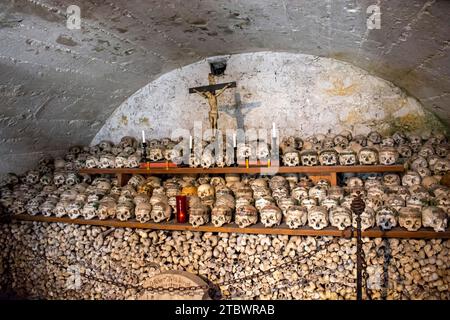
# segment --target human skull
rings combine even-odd
[[[215,158],[210,151],[205,151],[202,155],[201,160],[201,164],[202,168],[207,169],[213,167],[215,163]]]
[[[126,136],[122,137],[119,144],[122,148],[129,147],[135,147],[137,146],[137,142],[135,138],[130,136]]]
[[[349,141],[346,137],[340,134],[337,134],[333,139],[334,145],[337,146],[338,146],[344,149],[348,147]]]
[[[61,186],[65,184],[66,177],[65,173],[61,172],[55,172],[54,176],[53,177],[53,182],[57,187]]]
[[[362,165],[374,165],[378,163],[378,152],[375,148],[364,147],[359,151],[358,156],[359,163]]]
[[[106,198],[105,196],[100,202],[97,214],[100,220],[111,219],[115,218],[116,214],[116,202],[110,197]]]
[[[328,213],[326,208],[322,206],[312,206],[308,211],[308,225],[314,229],[316,230],[320,230],[328,226],[329,221],[328,217]]]
[[[149,159],[152,161],[160,161],[164,159],[164,147],[160,145],[158,145],[150,149],[149,155]]]
[[[289,208],[286,213],[285,218],[287,226],[291,229],[296,229],[300,227],[305,225],[308,221],[308,212],[306,207],[299,206],[295,205],[290,207]]]
[[[261,209],[260,213],[261,219],[262,224],[266,227],[271,227],[276,226],[280,224],[282,219],[282,214],[281,210],[277,206],[269,204]]]
[[[104,154],[100,155],[99,164],[98,163],[99,168],[114,168],[115,166],[115,158],[112,154],[106,153],[108,154]]]
[[[270,154],[268,145],[267,143],[263,141],[259,141],[257,147],[256,154],[258,159],[260,160],[264,160],[268,159]]]
[[[299,201],[300,201],[303,199],[308,197],[308,189],[304,187],[300,186],[296,186],[298,187],[294,187],[291,192],[291,197],[296,200]]]
[[[400,158],[405,158],[407,159],[411,157],[413,152],[412,151],[411,147],[405,144],[398,146],[397,151],[398,153]]]
[[[245,205],[236,208],[235,223],[241,228],[245,228],[257,223],[258,221],[258,215],[257,210],[254,206],[250,205]]]
[[[217,204],[218,201],[219,203],[219,198],[217,202],[216,201],[216,206],[212,209],[211,216],[212,224],[216,227],[220,227],[224,225],[225,224],[231,223],[232,217],[232,210],[229,206],[222,204]]]
[[[200,198],[200,199],[204,200],[205,199],[209,199],[214,198],[215,194],[215,189],[212,185],[205,183],[206,184],[201,184],[197,189],[197,193]]]
[[[379,152],[379,160],[381,165],[394,165],[398,160],[399,155],[396,149],[392,147],[383,147]]]
[[[99,159],[94,155],[88,155],[85,162],[85,167],[88,168],[97,168],[99,164]]]
[[[420,209],[413,207],[404,207],[399,210],[399,225],[404,228],[405,228],[409,231],[416,231],[421,228],[422,224],[422,215]]]
[[[317,205],[317,200],[313,198],[305,198],[301,200],[301,205],[309,210],[313,207]]]
[[[347,179],[347,183],[346,183],[348,188],[361,187],[365,186],[364,185],[364,183],[362,179],[358,177],[351,177]]]
[[[440,144],[434,147],[435,151],[435,152],[438,156],[443,158],[447,157],[447,156],[449,152],[450,146],[447,144]]]
[[[237,156],[239,160],[242,160],[246,158],[251,158],[252,154],[251,146],[244,143],[238,143],[237,146]]]
[[[275,199],[270,196],[262,196],[264,197],[257,198],[255,201],[255,206],[259,212],[266,206],[269,205],[275,205]]]
[[[435,154],[435,152],[433,146],[430,144],[424,144],[420,149],[418,152],[418,155],[424,158],[427,158]]]
[[[443,175],[450,171],[450,160],[446,159],[440,159],[438,160],[437,160],[432,168],[433,171],[435,175]]]
[[[200,166],[202,161],[201,160],[202,157],[197,153],[191,153],[189,157],[189,165],[191,168],[195,168]]]
[[[150,203],[146,202],[141,202],[135,206],[135,212],[136,220],[142,223],[144,223],[150,221],[151,217],[152,207]]]
[[[89,201],[88,199],[89,202],[85,204],[81,212],[84,219],[88,220],[92,219],[97,216],[98,213],[99,203],[98,201]]]
[[[328,192],[328,197],[335,200],[339,202],[340,201],[343,199],[344,195],[344,191],[342,187],[338,186],[330,186],[328,189],[327,194]]]
[[[445,211],[438,207],[431,206],[429,207],[425,207],[422,211],[422,223],[424,227],[428,227],[433,228],[435,232],[444,232],[447,227],[447,218],[448,220],[447,214]]]
[[[320,164],[323,166],[332,166],[337,164],[338,158],[337,152],[333,150],[329,149],[328,150],[324,150],[320,152],[319,157]]]
[[[391,229],[397,225],[398,213],[394,208],[386,206],[383,206],[376,211],[376,223],[383,231]]]
[[[66,210],[67,214],[70,219],[76,219],[80,216],[82,215],[82,210],[84,205],[84,201],[75,201],[69,203],[67,208]]]
[[[423,178],[430,177],[432,173],[431,174],[431,170],[425,167],[420,167],[416,169],[417,173],[419,174],[423,181]]]
[[[131,201],[122,201],[124,202],[119,202],[116,207],[116,217],[121,221],[126,221],[134,217],[134,211],[135,207],[133,202]]]
[[[403,207],[407,206],[406,205],[406,201],[403,198],[399,197],[394,193],[387,196],[384,200],[384,205],[393,208],[398,211]]]
[[[391,137],[384,137],[381,142],[381,144],[380,144],[382,148],[386,148],[387,147],[391,148],[394,147],[395,143],[394,139]]]
[[[367,137],[369,142],[372,144],[380,144],[382,140],[382,138],[381,134],[375,131],[373,131],[369,133]]]
[[[125,168],[127,164],[128,156],[124,153],[119,153],[115,158],[115,159],[114,163],[116,168]]]
[[[376,197],[381,198],[384,196],[385,192],[384,188],[381,186],[373,186],[367,189],[367,196],[370,197]]]
[[[386,173],[383,177],[383,185],[387,187],[390,187],[399,186],[401,182],[400,176],[398,174],[392,173]]]
[[[361,230],[364,231],[375,226],[375,216],[374,209],[368,206],[366,206],[366,207],[362,214],[360,215],[361,219]],[[356,221],[357,216],[355,213],[353,216],[352,223],[353,228],[357,228],[357,219]]]
[[[289,207],[290,207],[296,204],[295,200],[291,198],[282,198],[278,200],[278,206],[281,210],[283,214],[284,215],[285,215]]]
[[[300,152],[300,156],[301,162],[303,166],[314,166],[318,165],[319,161],[317,152],[313,150],[304,150]]]
[[[401,145],[407,143],[408,137],[407,139],[407,135],[402,131],[396,131],[392,136],[392,138],[397,145]]]
[[[325,188],[315,185],[317,186],[312,187],[308,192],[309,198],[317,199],[319,202],[323,200],[327,195],[327,191]]]
[[[330,224],[340,230],[344,230],[352,225],[352,215],[351,211],[347,208],[339,206],[335,206],[330,209],[329,218]]]
[[[299,152],[293,149],[287,149],[285,153],[283,155],[283,164],[286,166],[291,166],[289,167],[298,166],[300,163]]]
[[[329,210],[334,207],[338,206],[339,202],[335,199],[329,198],[331,197],[327,197],[320,201],[320,205],[326,207],[328,211]]]
[[[210,221],[209,211],[208,207],[202,204],[198,204],[189,208],[189,223],[194,227],[198,227],[207,223]]]
[[[407,171],[403,177],[402,178],[402,185],[410,187],[410,186],[415,185],[420,185],[421,183],[421,178],[419,174],[417,172],[413,171]]]
[[[154,222],[158,223],[164,221],[169,221],[171,218],[172,213],[172,209],[170,205],[168,204],[168,200],[163,202],[163,201],[153,203],[152,205],[151,212],[151,218]]]
[[[348,165],[356,165],[357,163],[357,157],[356,153],[352,150],[348,149],[349,150],[343,150],[343,151],[339,153],[339,164],[347,166]]]

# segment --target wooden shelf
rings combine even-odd
[[[384,166],[378,165],[376,166],[316,166],[308,167],[304,166],[292,167],[248,167],[230,167],[205,169],[201,168],[175,168],[171,167],[165,168],[151,168],[147,169],[133,168],[101,169],[97,168],[91,169],[80,169],[79,173],[98,174],[115,174],[117,177],[121,186],[127,183],[132,174],[158,175],[197,174],[224,174],[228,173],[249,174],[266,174],[271,175],[279,173],[306,173],[315,182],[321,179],[326,179],[330,181],[331,185],[337,185],[337,173],[361,173],[384,172],[404,172],[405,169],[403,165]]]
[[[220,232],[227,233],[267,234],[306,236],[333,236],[349,238],[352,235],[350,230],[341,231],[332,227],[328,227],[322,230],[315,230],[309,227],[304,227],[297,229],[290,229],[284,224],[274,228],[266,228],[260,223],[247,228],[240,228],[235,224],[230,224],[220,227],[216,227],[211,224],[205,225],[195,228],[189,224],[180,224],[173,221],[161,223],[141,223],[135,220],[126,221],[112,220],[102,220],[94,219],[90,220],[80,219],[70,219],[66,217],[59,218],[55,217],[36,216],[26,215],[16,215],[11,218],[15,220],[62,223],[66,223],[112,227],[131,228],[161,230],[184,231]],[[415,232],[410,232],[399,227],[389,231],[382,231],[376,228],[361,232],[363,237],[378,238],[382,237],[393,238],[406,238],[429,239],[435,238],[450,239],[450,231],[440,232],[435,232],[431,229],[425,228]],[[356,232],[353,232],[353,236],[356,236]]]
[[[79,173],[98,174],[170,174],[218,174],[233,173],[248,174],[271,173],[314,173],[318,174],[331,173],[360,173],[383,172],[402,172],[405,170],[403,165],[397,165],[387,166],[375,165],[373,166],[315,166],[309,167],[305,166],[291,167],[284,167],[286,166],[266,168],[268,167],[249,167],[251,168],[239,167],[209,168],[210,169],[196,168],[152,168],[148,169],[130,168],[104,169],[95,168],[93,169],[80,169]]]

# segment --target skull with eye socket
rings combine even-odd
[[[433,167],[432,166],[432,171],[433,171],[435,175],[443,175],[450,171],[450,160],[444,159],[438,159],[435,163]]]
[[[415,185],[420,185],[421,183],[421,178],[419,174],[415,171],[407,171],[402,178],[402,185],[410,187],[410,186]]]
[[[232,209],[229,207],[225,205],[219,205],[215,204],[217,205],[212,209],[211,216],[211,218],[212,222],[215,227],[220,227],[225,224],[231,223],[232,219]]]
[[[385,165],[394,165],[398,160],[399,155],[396,149],[391,147],[383,147],[379,152],[379,160],[380,164]]]
[[[300,227],[305,225],[308,221],[308,213],[307,208],[300,206],[294,205],[296,206],[292,206],[287,210],[285,218],[286,218],[286,222],[287,226],[291,229],[296,229]]]
[[[327,209],[325,207],[321,206],[312,206],[308,211],[308,226],[312,227],[315,230],[320,230],[328,226],[329,221]]]
[[[258,221],[258,214],[256,208],[251,205],[243,205],[245,206],[241,206],[236,209],[235,222],[240,228],[244,228],[257,223]]]
[[[260,214],[261,219],[261,223],[266,227],[271,227],[276,226],[280,224],[282,219],[282,214],[281,210],[277,206],[269,204],[261,209]]]
[[[369,133],[367,137],[369,143],[373,145],[380,144],[382,140],[382,138],[381,134],[376,131],[373,131]]]
[[[418,155],[422,157],[427,158],[435,154],[433,146],[430,144],[424,144],[420,149],[418,153]]]
[[[338,134],[333,138],[333,142],[335,146],[340,147],[344,149],[348,147],[349,143],[349,140],[344,136],[340,134]]]
[[[392,228],[397,226],[398,214],[397,210],[391,207],[387,206],[383,206],[376,211],[376,223],[383,231],[392,229]]]
[[[395,142],[393,138],[391,137],[386,137],[382,139],[380,146],[383,148],[393,148],[395,144]]]
[[[436,145],[434,149],[437,156],[444,158],[449,154],[450,145],[446,144],[438,144],[440,145]]]
[[[327,149],[329,150],[324,150],[320,152],[319,157],[319,161],[322,166],[332,166],[337,164],[338,159],[338,155],[336,151],[331,149]]]
[[[432,228],[436,232],[444,232],[447,227],[447,225],[448,219],[447,214],[445,211],[438,207],[431,206],[429,207],[425,207],[422,211],[422,222],[424,227],[428,227]]]
[[[282,160],[283,158],[283,163],[285,166],[289,166],[292,167],[300,165],[300,160],[298,151],[293,149],[286,149],[285,153],[283,155]]]
[[[358,154],[358,159],[360,164],[363,165],[374,165],[378,163],[378,152],[375,148],[363,147],[365,148],[361,148]]]
[[[351,165],[356,165],[357,163],[357,153],[350,149],[348,149],[339,153],[339,164],[342,165],[346,166]]]
[[[301,162],[303,166],[314,166],[318,165],[319,162],[318,155],[317,151],[311,150],[304,150],[300,152],[300,156]]]
[[[399,225],[409,231],[416,231],[421,228],[422,224],[422,217],[420,209],[413,207],[402,207],[399,211]]]
[[[340,230],[344,230],[352,225],[352,215],[351,211],[347,208],[339,206],[335,206],[330,209],[329,218],[330,224]]]
[[[407,159],[411,157],[413,153],[411,148],[407,145],[405,144],[398,146],[397,151],[399,155],[400,159],[401,158]]]

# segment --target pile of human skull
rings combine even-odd
[[[123,228],[113,228],[71,224],[16,221],[10,224],[0,224],[0,288],[3,293],[8,286],[18,297],[48,299],[139,299],[143,292],[138,292],[134,287],[141,285],[154,275],[167,270],[182,270],[205,277],[214,284],[230,283],[219,287],[224,299],[356,299],[356,239],[325,237],[305,237],[281,235],[265,235],[179,231],[172,232]],[[432,240],[363,238],[363,247],[367,263],[368,283],[373,299],[450,299],[450,278],[448,273],[450,240],[430,239]],[[288,263],[294,258],[302,258],[311,255],[300,263]],[[390,255],[387,267],[384,253],[389,251]]]
[[[317,134],[304,139],[292,136],[282,137],[280,144],[279,152],[283,164],[287,166],[346,165],[390,165],[407,162],[411,158],[425,159],[429,163],[428,170],[448,170],[450,166],[448,156],[449,147],[446,137],[441,133],[417,135],[407,134],[399,131],[390,136],[383,136],[375,131],[365,135],[354,135],[349,131],[344,131],[336,135]],[[64,169],[70,171],[81,168],[138,168],[142,157],[141,143],[131,136],[124,136],[117,145],[109,141],[102,141],[96,145],[89,147],[72,147],[64,157],[55,160],[55,167],[57,171]],[[217,142],[210,138],[194,145],[194,149],[188,160],[190,166],[208,168],[216,166],[221,167],[233,165],[234,157],[225,151],[232,149],[228,142],[224,138],[223,152],[214,154],[210,145]],[[147,140],[147,156],[149,161],[170,161],[178,163],[182,160],[181,150],[174,147],[182,141],[181,138],[174,140],[167,138]],[[271,154],[271,146],[267,142],[255,140],[237,144],[237,159],[242,160],[246,158],[264,160],[268,159]]]
[[[260,222],[266,227],[273,227],[284,223],[291,229],[307,226],[317,230],[330,226],[343,230],[356,224],[356,217],[351,210],[351,203],[356,196],[361,195],[367,206],[361,216],[363,230],[376,226],[387,231],[398,225],[410,231],[416,231],[423,226],[433,228],[436,232],[445,231],[450,210],[450,189],[439,184],[440,175],[420,175],[423,163],[417,157],[410,166],[416,169],[408,171],[401,177],[396,173],[376,174],[344,175],[345,187],[333,186],[326,180],[319,180],[315,186],[307,176],[296,174],[283,174],[271,176],[227,174],[223,176],[197,175],[175,176],[164,180],[156,176],[133,175],[125,186],[119,187],[117,179],[107,175],[96,176],[71,174],[64,178],[47,179],[46,173],[39,178],[38,172],[32,171],[21,177],[9,174],[6,184],[1,188],[0,202],[7,212],[14,214],[25,214],[75,218],[94,219],[116,219],[123,221],[134,219],[140,222],[159,222],[171,220],[176,209],[176,195],[187,195],[189,200],[189,222],[195,227],[211,222],[216,228],[233,221],[242,229]]]

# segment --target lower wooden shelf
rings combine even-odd
[[[184,231],[220,232],[227,233],[267,234],[284,235],[311,236],[335,236],[348,238],[352,236],[351,230],[340,231],[332,227],[328,227],[322,230],[315,230],[309,227],[304,227],[297,229],[290,229],[284,224],[274,228],[265,228],[261,223],[245,228],[240,228],[234,223],[225,225],[221,227],[215,227],[212,223],[198,227],[194,227],[189,224],[183,224],[177,223],[173,220],[168,222],[160,223],[146,222],[148,223],[141,223],[135,220],[124,221],[114,220],[102,220],[94,219],[90,220],[80,219],[71,219],[67,217],[57,218],[59,217],[52,217],[24,215],[15,215],[11,217],[14,220],[63,223],[112,227],[147,229],[161,230]],[[450,231],[440,232],[435,232],[431,229],[425,228],[415,232],[407,231],[399,227],[392,230],[382,231],[376,227],[362,232],[362,237],[379,238],[383,237],[392,238],[405,238],[428,239],[436,238],[445,239],[450,239]],[[356,230],[352,234],[356,237]]]

